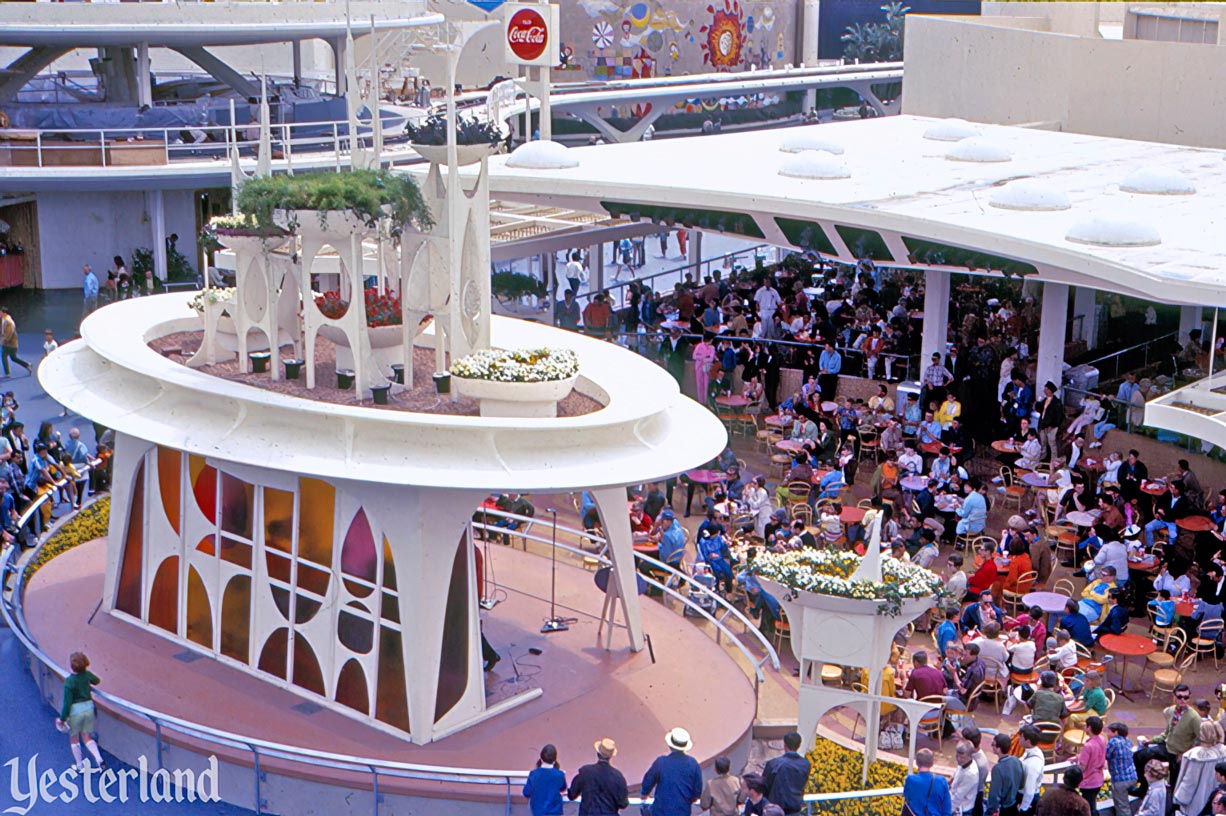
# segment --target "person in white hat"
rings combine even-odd
[[[667,754],[657,757],[643,778],[641,788],[641,796],[645,798],[655,791],[655,798],[651,810],[652,816],[689,816],[694,802],[698,801],[703,786],[701,769],[698,762],[687,754],[693,748],[690,734],[684,728],[676,727],[665,734],[665,743],[669,750]]]

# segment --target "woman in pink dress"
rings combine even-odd
[[[704,334],[701,340],[694,348],[692,356],[695,366],[695,374],[696,390],[699,400],[706,404],[710,399],[709,389],[710,385],[710,368],[716,357],[716,351],[708,335]]]

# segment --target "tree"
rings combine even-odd
[[[905,30],[905,17],[911,8],[900,2],[892,2],[880,7],[885,16],[885,23],[857,23],[848,27],[840,39],[845,43],[845,59],[864,63],[902,61]]]

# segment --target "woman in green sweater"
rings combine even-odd
[[[107,766],[103,760],[96,742],[93,738],[96,714],[92,696],[92,686],[100,683],[100,678],[88,671],[89,660],[83,652],[75,652],[70,655],[70,666],[73,673],[66,678],[64,685],[62,710],[56,721],[56,728],[69,734],[70,748],[74,756],[75,766],[83,772],[87,766],[82,753],[82,742],[100,770],[105,770]]]

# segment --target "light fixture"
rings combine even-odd
[[[948,160],[979,163],[993,163],[1006,162],[1012,160],[1012,155],[1008,148],[1002,144],[992,139],[980,136],[975,136],[958,141],[945,155]]]
[[[1117,215],[1097,215],[1082,220],[1072,225],[1066,234],[1066,240],[1077,243],[1108,247],[1141,247],[1158,245],[1162,242],[1160,235],[1154,226],[1127,216]]]
[[[957,118],[949,118],[941,121],[928,128],[923,134],[923,138],[930,140],[955,142],[981,135],[978,129],[964,120]]]
[[[513,151],[506,161],[506,166],[512,168],[545,170],[573,168],[579,166],[579,161],[566,146],[555,141],[543,140],[534,140],[521,145]]]
[[[1169,168],[1157,166],[1151,166],[1138,169],[1129,174],[1120,184],[1120,191],[1130,193],[1156,195],[1191,195],[1196,193],[1196,187],[1192,180],[1179,171]]]
[[[820,151],[836,155],[841,155],[845,152],[843,146],[828,139],[823,138],[810,127],[790,134],[780,143],[779,150],[785,153],[800,153],[808,151]]]
[[[780,167],[779,175],[792,178],[822,180],[830,180],[845,179],[851,177],[851,172],[845,161],[838,157],[824,152],[807,151],[789,156]]]
[[[989,200],[990,206],[1002,209],[1024,211],[1056,211],[1070,209],[1071,203],[1066,193],[1041,180],[1028,178],[1014,181],[993,190]]]

